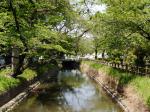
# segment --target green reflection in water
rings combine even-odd
[[[46,82],[39,87],[38,89],[31,93],[29,97],[13,111],[16,112],[122,112],[118,106],[113,102],[110,99],[103,91],[104,90],[99,89],[95,83],[88,79],[87,75],[82,74],[77,70],[74,70],[70,71],[62,71],[57,75],[57,79],[58,79],[56,83],[50,83],[50,81]]]

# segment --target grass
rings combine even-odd
[[[144,100],[146,104],[147,103],[149,106],[150,108],[150,78],[146,77],[142,77],[138,76],[135,78],[134,79],[130,84],[137,90],[137,91]]]
[[[21,78],[27,81],[29,81],[33,79],[33,78],[37,76],[37,75],[36,71],[35,71],[31,69],[28,68],[25,70],[24,71],[20,76],[17,77],[20,78]]]
[[[146,105],[147,104],[150,108],[150,78],[145,76],[141,76],[125,72],[122,71],[111,67],[100,64],[96,62],[87,61],[83,61],[83,63],[90,65],[91,67],[97,70],[99,70],[108,75],[114,77],[119,80],[119,84],[124,85],[122,86],[127,85],[131,85],[138,93],[143,99]]]
[[[20,81],[17,79],[12,78],[7,75],[10,75],[12,72],[13,71],[9,68],[4,69],[0,70],[0,93],[4,92],[10,89],[11,88],[16,87],[19,83],[20,85]]]
[[[0,75],[5,75],[6,76],[11,74],[12,73],[12,69],[8,68],[0,70]]]
[[[4,76],[0,76],[0,93],[1,93],[5,92],[11,88],[15,87],[20,84],[20,80],[18,79],[16,79]]]
[[[5,68],[7,69],[0,70],[0,94],[1,94],[7,91],[11,88],[13,88],[17,86],[23,82],[24,81],[29,81],[33,79],[35,77],[39,75],[41,75],[50,69],[54,67],[54,65],[48,64],[46,65],[41,66],[37,69],[39,70],[33,70],[29,68],[27,68],[27,69],[23,71],[23,73],[16,78],[13,78],[9,76],[12,72],[13,71],[9,68]]]

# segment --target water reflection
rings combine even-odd
[[[19,106],[13,111],[15,112],[121,112],[120,108],[109,99],[102,91],[103,90],[98,89],[96,85],[90,80],[88,79],[86,75],[82,74],[77,70],[73,70],[71,71],[60,71],[58,75],[57,76],[58,81],[54,83],[46,82],[43,84],[36,90],[31,93],[28,99],[27,99]]]

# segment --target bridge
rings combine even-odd
[[[58,60],[62,66],[62,69],[79,69],[80,68],[80,64],[82,59],[74,58],[69,58],[65,59],[58,59]]]

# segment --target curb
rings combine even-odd
[[[104,90],[105,91],[106,91],[108,95],[110,95],[112,99],[116,101],[117,103],[121,108],[124,112],[130,112],[126,105],[124,104],[123,103],[120,99],[115,93],[116,92],[111,92],[107,86],[102,83],[104,82],[102,82],[95,77],[90,75],[88,75],[88,76],[101,86]]]
[[[8,112],[15,108],[18,104],[22,102],[29,94],[29,92],[36,88],[40,85],[40,83],[38,80],[37,82],[29,86],[26,90],[22,92],[10,101],[1,107],[0,108],[0,112]]]

